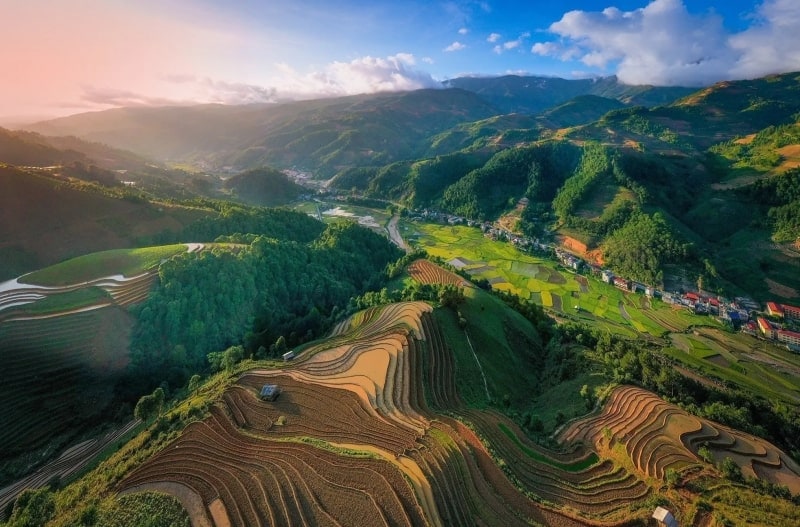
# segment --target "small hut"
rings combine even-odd
[[[266,401],[275,401],[279,395],[280,395],[281,391],[278,385],[269,384],[265,384],[262,388],[260,392],[260,399]]]
[[[659,523],[661,525],[668,527],[679,527],[678,523],[674,516],[665,508],[658,506],[652,514],[652,518],[656,519]]]

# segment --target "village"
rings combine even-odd
[[[735,330],[785,346],[791,351],[800,353],[800,307],[771,301],[763,309],[761,304],[748,297],[736,297],[732,300],[704,291],[664,291],[652,285],[642,283],[616,274],[611,270],[585,260],[558,245],[515,233],[489,222],[482,222],[434,210],[424,209],[410,212],[408,218],[413,221],[425,221],[467,226],[481,229],[485,236],[493,240],[510,243],[522,251],[534,254],[548,256],[558,261],[569,271],[580,274],[588,274],[625,292],[645,295],[650,298],[656,298],[674,306],[686,308],[696,314],[712,316]]]

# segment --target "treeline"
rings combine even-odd
[[[198,219],[179,232],[165,231],[152,239],[150,245],[156,245],[186,242],[214,242],[218,237],[238,234],[256,234],[267,237],[302,243],[310,242],[320,235],[325,228],[324,224],[306,214],[281,208],[262,208],[239,205],[224,201],[199,198],[185,203],[198,207],[217,211],[218,215],[211,215]]]
[[[349,222],[331,224],[310,243],[278,240],[259,235],[237,237],[239,241],[250,241],[249,245],[232,250],[221,247],[172,259],[161,266],[158,285],[145,302],[135,308],[137,322],[132,334],[130,374],[125,388],[128,398],[135,398],[165,379],[171,386],[183,385],[191,374],[208,369],[207,354],[243,344],[246,355],[266,356],[274,343],[282,336],[289,347],[322,335],[351,297],[380,286],[385,267],[401,255],[384,237]]]

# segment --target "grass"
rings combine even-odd
[[[111,300],[111,295],[101,288],[93,287],[84,288],[69,292],[53,294],[19,308],[18,312],[31,315],[42,315],[74,310],[98,304],[107,302]]]
[[[509,308],[499,299],[479,289],[469,288],[465,290],[466,301],[458,309],[467,323],[465,328],[486,377],[486,383],[493,402],[498,402],[508,394],[511,407],[522,408],[528,404],[529,394],[535,390],[534,380],[524,373],[530,369],[526,356],[539,339],[538,334],[531,324],[519,314]],[[485,408],[488,403],[482,375],[473,355],[464,330],[458,324],[458,317],[451,309],[443,308],[434,310],[434,315],[454,353],[456,386],[465,402],[473,408]]]
[[[26,275],[20,281],[21,283],[34,284],[45,286],[64,286],[119,274],[130,277],[158,266],[162,260],[187,251],[186,245],[182,244],[131,249],[118,249],[93,253],[74,258]]]
[[[538,462],[546,464],[565,471],[574,473],[583,471],[599,462],[598,456],[593,452],[587,457],[572,463],[562,463],[554,460],[524,445],[513,431],[508,428],[504,423],[497,423],[504,434],[510,439],[530,458]]]

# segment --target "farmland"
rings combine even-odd
[[[655,500],[666,500],[682,522],[696,517],[696,493],[664,491],[667,470],[677,470],[689,481],[715,481],[713,494],[722,496],[728,487],[698,455],[701,446],[711,449],[713,463],[732,456],[744,475],[793,489],[800,486],[798,468],[788,456],[765,441],[690,415],[641,388],[622,386],[613,391],[601,411],[570,422],[547,447],[536,441],[499,404],[510,390],[509,409],[521,407],[532,388],[522,348],[541,338],[528,320],[505,306],[499,299],[430,262],[417,260],[408,266],[412,280],[466,286],[457,322],[451,309],[417,301],[374,306],[342,319],[326,337],[295,348],[296,357],[290,362],[248,362],[217,375],[183,401],[178,401],[96,472],[107,495],[121,494],[125,498],[104,506],[116,517],[128,517],[151,492],[168,493],[180,502],[195,525],[294,525],[313,524],[454,525],[458,524],[519,525],[534,523],[559,526],[622,525],[645,521]],[[775,525],[790,525],[791,512],[770,504]],[[282,392],[275,402],[259,399],[264,384],[277,384]],[[57,499],[69,500],[76,515],[85,507],[68,487]],[[726,514],[737,519],[742,513],[735,505],[724,504]]]
[[[567,315],[572,319],[598,326],[629,337],[645,335],[658,338],[668,331],[683,331],[693,325],[717,324],[710,318],[695,316],[682,309],[676,309],[656,299],[648,299],[641,295],[625,292],[595,278],[578,275],[559,266],[551,259],[524,253],[509,243],[498,242],[484,237],[481,231],[470,227],[420,223],[406,223],[404,227],[404,236],[410,238],[413,244],[429,253],[465,271],[474,277],[488,280],[494,289],[511,292],[523,298],[532,300],[560,316]]]
[[[281,524],[342,522],[359,523],[376,518],[387,525],[452,524],[479,518],[490,524],[518,524],[522,517],[559,525],[580,525],[593,516],[612,517],[651,493],[639,478],[579,449],[567,454],[550,453],[515,436],[524,436],[510,420],[498,414],[468,410],[461,402],[452,376],[457,363],[426,303],[399,303],[360,312],[338,326],[329,338],[302,349],[295,361],[280,370],[254,369],[241,374],[204,421],[191,424],[174,444],[131,473],[119,487],[145,489],[166,483],[178,483],[192,489],[206,506],[207,519],[223,516],[233,525]],[[280,384],[283,392],[275,403],[258,400],[256,394],[264,383]],[[511,473],[513,485],[498,462],[511,458],[523,460]],[[433,413],[427,405],[448,410],[455,418]],[[543,506],[526,496],[532,492],[551,505]]]

